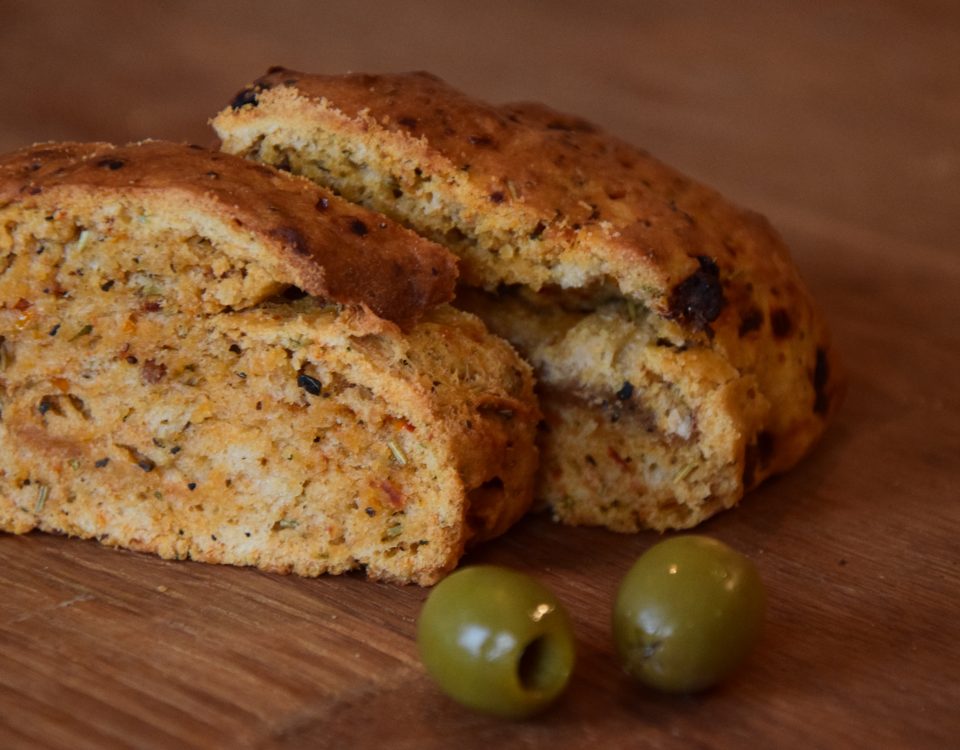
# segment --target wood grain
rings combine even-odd
[[[0,151],[46,139],[134,140],[148,136],[207,142],[206,119],[239,87],[274,62],[314,71],[429,69],[491,100],[537,99],[586,115],[764,213],[780,228],[832,323],[852,384],[844,408],[824,441],[798,469],[767,484],[702,528],[754,557],[769,588],[770,608],[764,638],[743,671],[719,689],[697,697],[665,698],[629,685],[614,662],[607,620],[617,580],[655,535],[618,536],[601,530],[564,528],[535,516],[472,557],[525,569],[556,589],[574,616],[580,649],[575,677],[560,704],[532,722],[502,722],[467,713],[439,695],[418,664],[414,621],[427,592],[344,577],[309,580],[157,559],[57,537],[0,537],[0,748],[585,747],[954,747],[960,744],[960,326],[960,255],[960,9],[952,2],[731,3],[489,1],[485,3],[128,3],[78,1],[67,4],[0,2]]]

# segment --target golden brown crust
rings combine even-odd
[[[192,201],[246,229],[286,267],[290,280],[311,294],[341,303],[365,304],[378,315],[408,328],[431,306],[451,300],[457,275],[455,258],[445,250],[403,228],[387,218],[341,200],[328,191],[309,182],[266,167],[198,147],[155,141],[117,147],[106,143],[39,144],[0,158],[0,206],[15,201],[28,205],[43,193],[68,195],[73,189],[99,193],[105,201],[114,196],[179,191]]]
[[[402,220],[461,254],[462,282],[490,290],[523,287],[548,296],[557,290],[569,301],[573,293],[583,295],[586,312],[612,297],[656,314],[656,333],[684,351],[711,351],[732,368],[739,390],[766,408],[728,402],[734,426],[727,431],[738,477],[736,489],[722,497],[725,506],[766,477],[794,465],[819,436],[839,403],[843,382],[825,323],[798,273],[783,242],[762,215],[735,206],[713,191],[583,120],[537,104],[492,105],[470,98],[429,74],[314,76],[274,67],[213,120],[226,150],[275,163],[299,153],[305,175],[332,183],[346,195]],[[374,176],[394,181],[403,197],[393,202],[389,190],[376,191]],[[508,320],[498,332],[517,343],[526,335]],[[555,360],[538,364],[542,381],[558,372]]]
[[[276,87],[292,88],[305,97],[324,101],[343,115],[393,133],[426,140],[431,153],[468,174],[471,185],[482,192],[490,212],[511,212],[514,220],[528,225],[532,233],[542,221],[541,238],[572,244],[574,253],[587,256],[599,242],[624,293],[638,293],[644,285],[657,293],[647,296],[661,311],[682,318],[687,314],[680,306],[671,306],[670,291],[700,269],[696,256],[706,255],[721,263],[732,256],[712,232],[704,232],[702,224],[721,223],[728,232],[759,220],[722,203],[714,192],[682,176],[635,147],[622,142],[580,118],[562,114],[541,104],[523,103],[497,107],[469,97],[426,72],[394,75],[349,74],[341,76],[310,75],[283,69],[273,69],[234,100],[252,106]],[[694,222],[679,203],[698,203],[703,210]]]
[[[431,307],[406,331],[373,313],[365,304],[335,304],[283,290],[293,280],[267,234],[229,229],[238,213],[176,185],[138,190],[109,189],[79,181],[0,201],[0,530],[22,533],[38,528],[175,558],[244,565],[308,576],[363,568],[371,578],[430,584],[455,566],[466,545],[504,532],[531,504],[537,457],[535,434],[539,416],[530,368],[475,317],[444,304]],[[98,148],[67,146],[66,152],[102,153]]]

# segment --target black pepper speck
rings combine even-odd
[[[483,148],[490,148],[496,146],[494,139],[483,133],[482,135],[470,135],[468,138],[468,142],[473,145]]]
[[[302,388],[310,394],[316,396],[322,395],[322,383],[318,380],[308,375],[302,373],[298,375],[297,382],[298,386]]]
[[[762,327],[764,320],[764,313],[759,309],[754,307],[747,311],[743,317],[737,334],[742,337],[753,331],[758,330]]]
[[[790,317],[786,310],[782,309],[771,310],[770,316],[771,328],[773,333],[776,338],[783,338],[788,337],[792,329],[792,322]]]

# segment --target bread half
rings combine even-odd
[[[275,68],[239,94],[212,122],[226,151],[304,175],[356,202],[383,212],[460,255],[462,290],[456,303],[480,315],[494,331],[508,338],[535,367],[546,421],[538,492],[562,522],[604,525],[621,531],[690,527],[740,499],[746,489],[796,463],[821,434],[842,387],[826,328],[781,239],[762,216],[736,207],[711,190],[583,120],[537,104],[489,105],[464,95],[430,74],[318,76]]]
[[[157,141],[123,147],[98,144],[40,145],[0,160],[0,528],[17,534],[40,528],[161,555],[313,575],[363,569],[373,578],[430,584],[454,567],[466,545],[505,531],[530,506],[536,461],[534,434],[538,416],[529,367],[475,317],[441,303],[451,297],[456,273],[454,260],[445,250],[308,182],[225,154]]]

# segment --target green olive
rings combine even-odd
[[[448,576],[433,589],[422,610],[418,624],[417,639],[423,663],[444,692],[464,705],[482,712],[505,717],[525,717],[543,709],[562,693],[572,672],[575,656],[574,640],[568,615],[553,594],[543,586],[524,574],[497,566],[484,565],[464,568]]]
[[[645,684],[666,692],[683,693],[699,691],[719,682],[734,670],[750,651],[759,634],[765,606],[764,589],[755,567],[750,560],[722,542],[704,536],[684,535],[663,541],[648,549],[635,563],[622,582],[614,605],[613,632],[617,651],[628,674]]]

